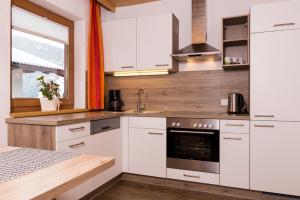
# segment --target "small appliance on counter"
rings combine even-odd
[[[123,101],[121,99],[121,91],[119,90],[109,90],[109,95],[108,106],[108,110],[111,111],[119,112],[122,111]]]
[[[244,99],[242,94],[236,93],[229,93],[228,98],[228,113],[231,114],[240,114],[247,113],[247,108],[246,103]]]

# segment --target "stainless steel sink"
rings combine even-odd
[[[125,113],[130,113],[139,114],[137,113],[146,114],[157,114],[155,113],[159,114],[157,113],[162,113],[162,111],[158,111],[146,110],[139,112],[136,110],[127,110],[129,111],[125,111]]]

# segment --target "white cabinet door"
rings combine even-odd
[[[150,129],[130,128],[129,131],[129,173],[159,177],[166,177],[166,130]]]
[[[299,156],[300,148],[300,122],[260,122],[252,121],[250,128],[251,133],[250,144],[250,188],[255,190],[293,195],[300,196],[300,172],[299,174],[300,164]]]
[[[95,189],[122,173],[122,159],[123,161],[122,154],[122,134],[121,129],[116,129],[109,131],[100,133],[90,136],[92,137],[93,145],[92,150],[93,154],[98,155],[112,157],[115,159],[115,165],[98,175],[92,178],[92,183]]]
[[[137,21],[137,70],[160,69],[167,69],[172,68],[172,60],[170,55],[172,54],[172,24],[173,14],[162,14],[164,15],[147,16],[138,18]]]
[[[88,154],[92,154],[92,140],[90,136],[86,136],[86,137],[77,138],[75,139],[56,143],[56,149],[57,151],[61,151],[74,152],[83,154],[84,153]],[[58,200],[62,200],[79,199],[89,193],[95,189],[91,181],[91,179],[90,179],[85,182],[73,188],[62,194],[59,197],[55,198]]]
[[[105,72],[121,71],[132,70],[136,70],[136,18],[130,19],[114,21],[103,22],[103,34],[104,52]]]
[[[251,21],[251,33],[260,32],[283,30],[291,29],[300,28],[300,0],[287,1],[272,3],[251,6],[251,15],[250,13],[251,18],[250,23]]]
[[[220,184],[223,186],[234,187],[238,188],[249,189],[249,134],[227,133],[221,133],[220,144]]]
[[[300,80],[299,76],[300,72],[299,58],[300,46],[300,30],[292,30],[261,33],[251,34],[251,57],[250,80],[250,88],[251,120],[268,120],[291,121],[300,121],[300,117],[299,113],[300,107],[300,94],[299,90],[300,86]]]

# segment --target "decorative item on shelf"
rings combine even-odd
[[[39,82],[40,91],[42,96],[40,99],[41,109],[43,112],[46,111],[54,111],[59,110],[61,102],[59,99],[60,98],[59,89],[59,84],[58,84],[53,81],[45,82],[44,77],[45,76],[40,76],[42,77],[38,77],[37,79]]]

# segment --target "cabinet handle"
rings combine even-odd
[[[283,23],[279,24],[274,24],[273,27],[277,27],[288,26],[293,26],[296,24],[294,23]]]
[[[85,127],[83,126],[75,128],[69,128],[69,131],[74,132],[81,131],[85,129]]]
[[[169,64],[156,64],[158,65],[154,65],[157,67],[169,66]]]
[[[152,132],[148,132],[148,134],[153,135],[163,135],[163,133],[158,133]]]
[[[85,146],[85,142],[81,142],[76,144],[70,145],[69,146],[69,147],[74,149],[77,148],[84,146]]]
[[[193,175],[183,174],[184,177],[193,178],[200,178],[200,176]]]
[[[133,66],[123,66],[120,68],[125,69],[130,69],[135,67]]]
[[[242,127],[246,125],[243,124],[226,124],[226,126],[231,126],[238,127]]]
[[[273,128],[276,126],[272,125],[254,125],[254,127],[261,128]]]
[[[100,128],[102,129],[100,130],[104,130],[111,129],[111,126],[105,126]]]
[[[223,139],[228,140],[242,140],[242,138],[230,137],[223,137]]]
[[[262,118],[274,118],[276,116],[272,115],[255,115],[255,117]]]

